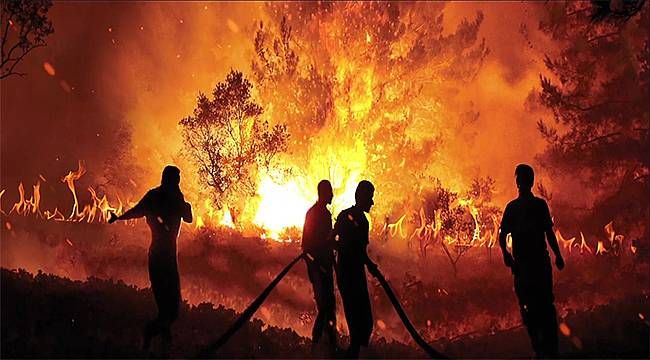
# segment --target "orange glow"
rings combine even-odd
[[[235,194],[222,209],[213,206],[211,189],[204,189],[195,168],[183,162],[183,187],[195,213],[195,228],[218,226],[256,233],[267,239],[294,237],[303,225],[305,212],[316,201],[316,185],[320,179],[329,179],[334,186],[333,215],[354,204],[354,191],[359,180],[372,179],[377,185],[376,204],[369,216],[387,238],[399,238],[398,244],[420,244],[421,248],[442,243],[489,249],[497,246],[500,214],[484,212],[483,204],[465,194],[474,176],[486,174],[475,169],[488,149],[513,157],[505,144],[491,149],[496,129],[472,128],[470,133],[479,129],[486,134],[473,135],[464,131],[468,126],[466,113],[480,110],[482,118],[497,114],[507,119],[516,118],[514,111],[501,112],[521,105],[539,81],[539,69],[527,69],[518,80],[505,79],[505,64],[489,59],[463,62],[463,54],[482,51],[470,28],[449,37],[450,48],[432,49],[422,44],[450,35],[469,21],[482,22],[483,15],[450,11],[444,21],[444,32],[427,37],[439,30],[426,28],[427,21],[442,13],[439,8],[418,5],[399,7],[399,17],[390,19],[391,10],[372,3],[333,3],[331,9],[310,18],[300,18],[302,10],[291,3],[242,10],[264,24],[270,75],[265,87],[261,80],[253,81],[255,99],[264,109],[263,119],[271,124],[286,123],[292,135],[288,153],[279,155],[278,168],[291,170],[281,177],[272,170],[255,172],[251,194]],[[214,87],[215,74],[203,69],[214,67],[214,59],[202,61],[186,54],[184,47],[151,44],[146,52],[175,66],[182,60],[192,71],[166,77],[155,97],[137,87],[141,72],[154,71],[151,63],[112,50],[108,65],[135,69],[131,72],[113,71],[134,100],[125,116],[133,127],[134,152],[139,158],[154,159],[143,173],[153,174],[161,163],[175,158],[180,142],[176,122],[194,109],[196,91]],[[218,37],[204,35],[209,5],[197,5],[195,14],[176,11],[163,26],[141,18],[129,23],[129,29],[166,32],[181,28],[191,31],[194,48],[231,49],[234,58],[217,65],[223,68],[238,68],[253,80],[252,70],[239,65],[262,61],[249,53],[256,39],[238,11],[222,15]],[[122,200],[114,193],[106,194],[96,183],[86,189],[78,189],[78,180],[86,173],[84,162],[62,178],[72,196],[69,207],[43,209],[39,182],[32,188],[18,185],[18,199],[11,209],[11,216],[31,214],[45,220],[105,222],[110,211],[123,212]],[[440,208],[425,214],[421,196],[433,177],[459,196],[453,202],[473,218],[465,234],[447,235]],[[565,253],[599,254],[614,253],[607,241],[588,244],[583,235],[564,238],[559,229],[555,232]],[[286,46],[296,53],[295,69],[288,73],[284,58],[279,14],[285,16],[292,31]],[[118,29],[107,23],[98,28],[103,41],[117,42]],[[152,107],[165,114],[168,123],[151,131]],[[152,182],[150,177],[131,174],[130,184],[139,191]],[[611,222],[604,227],[611,244],[620,238]],[[518,137],[527,142],[531,140],[526,129],[512,136],[514,148]],[[43,62],[43,69],[49,76],[58,75],[52,63]],[[503,205],[503,190],[499,188],[491,205]],[[71,93],[75,88],[62,79],[56,79],[63,90]],[[119,46],[128,51],[131,39],[121,38]],[[390,34],[384,31],[392,27],[400,30]],[[507,247],[512,248],[512,238],[507,236]],[[498,99],[483,95],[498,93]],[[89,195],[88,205],[81,203]]]
[[[44,62],[43,65],[44,70],[48,75],[53,76],[57,73],[56,72],[53,66],[48,62]]]
[[[238,25],[231,19],[227,19],[226,24],[229,29],[234,33],[239,33],[240,30]]]
[[[571,330],[567,324],[563,322],[561,324],[560,322],[559,328],[560,332],[565,336],[569,337],[571,334]]]

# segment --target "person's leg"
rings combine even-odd
[[[320,341],[323,331],[325,319],[324,320],[325,314],[323,310],[324,301],[323,298],[323,284],[322,277],[319,266],[314,262],[307,262],[307,268],[310,281],[312,285],[314,299],[316,304],[316,309],[317,315],[314,321],[312,332],[312,349]]]
[[[318,308],[318,313],[315,319],[314,324],[312,330],[312,345],[314,346],[319,343],[323,333],[325,320],[325,316],[324,312],[319,309]]]
[[[164,314],[164,289],[165,283],[164,275],[161,271],[160,262],[150,256],[148,266],[150,282],[155,301],[157,308],[157,317],[147,322],[143,331],[143,344],[142,348],[143,352],[148,353],[150,350],[152,338],[160,334],[162,328],[161,325]]]
[[[358,358],[360,347],[358,331],[358,313],[357,296],[353,277],[353,272],[350,266],[343,266],[340,260],[337,269],[337,282],[343,305],[344,312],[350,338],[350,344],[345,353],[345,358]]]
[[[541,329],[541,333],[543,341],[543,348],[544,356],[548,358],[554,358],[558,357],[558,332],[557,316],[555,306],[552,304],[546,304],[544,308],[544,317]]]
[[[538,304],[530,304],[528,308],[528,322],[529,320],[528,330],[531,341],[532,346],[537,358],[544,358],[545,356],[544,345],[543,328],[542,329],[544,319],[543,318],[544,315],[543,310]]]
[[[171,327],[173,323],[178,317],[181,300],[180,285],[180,279],[175,259],[174,258],[169,267],[168,285],[165,289],[165,306],[164,317],[162,322],[161,337],[162,337],[163,351],[164,356],[169,356],[172,344],[172,336]]]
[[[327,269],[327,271],[323,273],[323,285],[322,287],[323,291],[322,298],[323,302],[322,311],[324,315],[323,323],[325,332],[328,338],[328,348],[332,356],[335,352],[337,344],[336,323],[336,302],[334,290],[334,284],[333,271],[330,265]]]
[[[156,261],[150,261],[150,276],[152,288],[158,309],[158,314],[157,318],[150,322],[145,330],[145,344],[149,349],[152,338],[161,334],[161,341],[163,356],[168,356],[172,344],[171,325],[178,317],[179,307],[181,299],[179,277],[175,260],[164,258],[166,259],[153,259]]]
[[[152,338],[157,335],[159,331],[158,321],[158,317],[154,319],[147,322],[143,330],[142,350],[144,353],[148,353],[150,351]]]
[[[358,342],[351,340],[350,346],[348,348],[345,353],[345,358],[350,359],[356,359],[359,357],[360,349],[361,345]]]
[[[164,357],[168,357],[172,346],[172,337],[171,326],[178,316],[179,298],[173,289],[168,289],[167,295],[163,298],[160,309],[161,309],[157,324],[157,334],[161,335],[162,355]]]
[[[349,311],[346,311],[346,318],[350,334],[350,347],[345,355],[351,358],[358,358],[361,346],[368,346],[370,337],[372,330],[372,316],[370,306],[370,302],[364,267],[355,267],[350,273],[349,280],[350,280],[348,292],[348,304]]]
[[[520,266],[514,276],[514,288],[518,299],[522,321],[528,333],[532,348],[538,358],[540,357],[541,351],[539,331],[539,319],[534,304],[535,297],[533,279],[531,278],[529,269],[522,266]]]
[[[369,346],[369,344],[373,329],[373,325],[372,308],[370,298],[365,271],[365,269],[362,269],[360,274],[358,286],[359,288],[359,296],[360,324],[362,335],[360,342],[362,346]]]
[[[539,296],[540,300],[540,311],[541,315],[540,324],[540,329],[543,345],[544,357],[553,358],[558,357],[558,334],[557,313],[554,304],[552,268],[549,257],[540,268],[540,292]]]

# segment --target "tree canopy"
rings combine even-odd
[[[253,195],[256,189],[257,171],[261,168],[269,168],[272,164],[273,158],[279,153],[286,150],[287,142],[289,136],[285,125],[277,124],[271,127],[267,121],[262,119],[263,109],[253,98],[252,93],[253,86],[240,71],[231,70],[224,81],[217,83],[212,93],[212,99],[201,92],[197,99],[197,105],[193,114],[181,120],[182,132],[186,152],[197,165],[201,181],[212,189],[218,206],[235,193]]]

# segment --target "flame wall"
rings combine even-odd
[[[342,193],[340,208],[351,202],[349,186],[362,177],[372,178],[378,184],[378,204],[396,203],[403,194],[386,188],[402,181],[414,192],[425,180],[407,181],[415,172],[440,178],[450,188],[460,191],[472,177],[490,175],[497,180],[499,202],[513,196],[512,169],[517,162],[533,162],[534,155],[544,146],[533,125],[541,110],[527,106],[526,99],[537,84],[538,74],[544,70],[539,56],[550,47],[535,31],[537,5],[533,4],[487,4],[469,3],[404,5],[390,4],[332,4],[315,19],[307,17],[318,10],[298,4],[230,3],[174,3],[104,4],[56,3],[50,13],[56,29],[47,46],[26,59],[21,68],[30,75],[3,80],[2,105],[2,188],[13,188],[19,179],[29,183],[40,174],[56,177],[76,167],[77,159],[87,160],[89,177],[82,179],[81,187],[100,184],[133,200],[158,181],[160,169],[169,162],[181,165],[188,194],[199,192],[191,164],[179,156],[181,140],[176,122],[192,111],[198,91],[208,92],[232,68],[241,69],[250,77],[254,55],[253,41],[259,21],[276,30],[282,16],[289,16],[302,67],[312,63],[319,72],[334,79],[331,95],[332,111],[317,125],[306,116],[287,116],[268,92],[259,96],[269,118],[275,122],[289,122],[295,140],[299,140],[298,125],[310,123],[310,141],[297,141],[284,161],[296,168],[302,198],[311,201],[315,182],[329,176]],[[395,16],[402,24],[416,17],[422,27],[442,13],[441,34],[450,35],[464,19],[473,20],[479,10],[485,15],[475,43],[484,38],[490,51],[475,77],[462,81],[428,68],[426,55],[414,59],[411,72],[400,77],[401,83],[422,82],[418,95],[405,95],[398,86],[387,90],[397,92],[401,103],[393,104],[378,94],[377,84],[394,76],[373,44],[380,40],[384,16]],[[397,124],[405,113],[414,119],[404,133],[418,150],[404,167],[399,166],[405,159],[398,149],[381,151],[397,139],[390,137],[391,128],[381,126]],[[42,191],[53,193],[43,198],[65,205],[69,195],[51,188],[58,182],[51,179]],[[397,55],[409,49],[408,35],[391,42]],[[394,176],[379,173],[376,164],[391,165]],[[463,116],[468,110],[481,115],[473,122],[464,123]],[[353,19],[359,28],[358,35],[346,20]],[[44,69],[45,62],[54,70],[53,76]],[[279,87],[279,97],[292,89]],[[369,157],[386,156],[380,163]],[[363,16],[372,10],[378,17]],[[355,16],[347,18],[342,14],[348,11]],[[412,164],[425,165],[413,170]]]

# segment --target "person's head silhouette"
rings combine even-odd
[[[333,190],[331,184],[328,180],[322,180],[318,183],[317,187],[318,193],[318,201],[327,204],[331,204],[333,197]]]
[[[162,174],[161,187],[167,189],[173,189],[179,187],[180,179],[180,170],[175,166],[169,165],[164,168]]]
[[[526,192],[530,192],[534,182],[534,173],[533,169],[530,165],[524,164],[518,164],[515,170],[516,184],[520,191]]]
[[[369,212],[372,205],[374,205],[373,197],[375,188],[371,182],[366,180],[362,180],[358,185],[356,189],[355,194],[356,206],[365,212]]]

